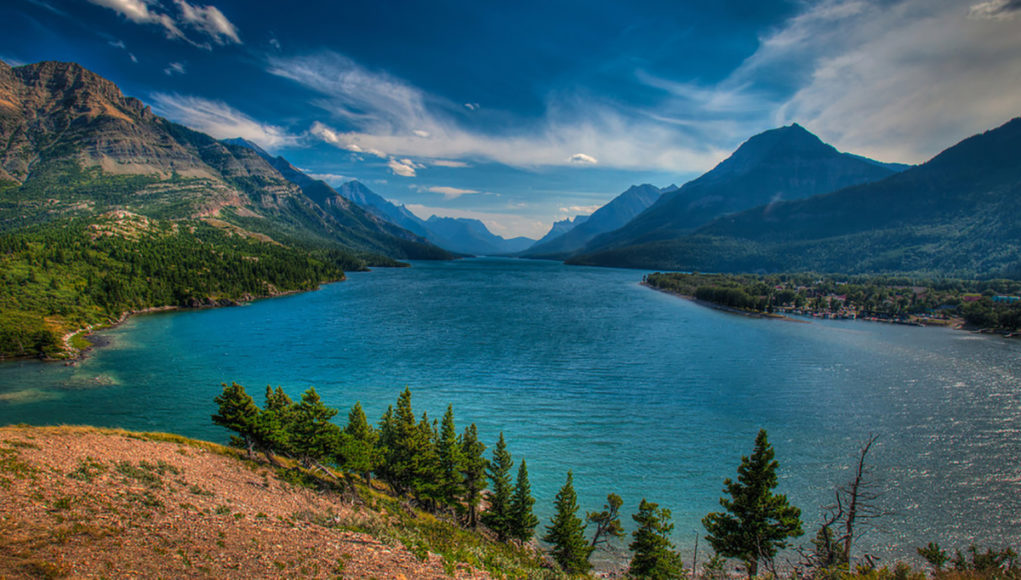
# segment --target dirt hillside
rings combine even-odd
[[[452,567],[435,554],[420,551],[412,553],[399,542],[383,542],[353,529],[365,529],[384,516],[334,492],[319,491],[285,482],[266,466],[239,460],[234,450],[168,435],[141,434],[84,427],[1,427],[0,442],[0,579],[51,577],[162,578],[185,577],[232,578],[284,577],[405,578],[484,578],[489,576],[462,564]]]

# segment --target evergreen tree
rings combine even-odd
[[[252,457],[256,441],[256,424],[260,411],[253,399],[242,386],[234,382],[230,385],[223,383],[223,392],[213,399],[218,406],[218,413],[212,416],[212,421],[216,424],[238,433],[241,444],[246,450],[248,457]]]
[[[418,446],[413,467],[411,484],[412,492],[417,501],[431,511],[435,511],[441,499],[441,469],[437,443],[439,436],[435,422],[430,422],[427,413],[423,412],[422,417],[418,425]]]
[[[593,549],[585,539],[583,521],[576,515],[579,509],[576,492],[573,488],[573,474],[569,470],[565,484],[559,491],[555,500],[556,511],[542,539],[551,545],[551,554],[564,571],[570,574],[583,574],[591,568],[588,559]]]
[[[340,434],[340,428],[329,421],[338,413],[338,410],[327,406],[322,402],[313,386],[303,393],[301,400],[295,407],[291,424],[292,446],[303,465],[307,468],[327,460],[334,455]]]
[[[486,446],[478,439],[476,426],[474,423],[466,428],[460,439],[460,446],[465,489],[464,500],[468,510],[468,524],[473,529],[478,525],[478,508],[481,498],[481,493],[486,487],[486,471],[489,463],[484,457]]]
[[[531,494],[530,483],[528,477],[526,462],[522,460],[518,471],[513,494],[510,500],[509,511],[509,537],[525,542],[530,541],[539,522],[538,518],[533,514],[533,508],[535,501]]]
[[[731,498],[720,498],[720,504],[727,511],[710,513],[703,520],[703,525],[709,534],[705,537],[717,553],[726,557],[737,558],[745,563],[749,579],[757,575],[760,561],[772,559],[778,550],[787,546],[787,538],[803,535],[799,508],[789,505],[786,495],[772,493],[778,482],[776,471],[779,464],[774,459],[775,452],[768,441],[766,431],[759,431],[751,457],[742,457],[736,482],[728,478],[724,483],[724,490]]]
[[[437,447],[439,463],[440,487],[439,491],[440,503],[449,508],[459,507],[460,499],[465,491],[462,454],[455,427],[452,405],[449,405],[443,419]]]
[[[610,492],[607,497],[607,501],[602,512],[586,512],[586,522],[595,524],[596,528],[590,545],[595,548],[601,544],[608,549],[611,539],[623,537],[624,533],[619,515],[619,509],[623,505],[623,501],[619,495]]]
[[[367,483],[371,481],[371,473],[376,470],[379,460],[379,454],[376,446],[380,435],[368,422],[359,401],[349,411],[348,422],[343,431],[345,436],[341,453],[343,457],[343,465],[346,470],[360,474]]]
[[[671,522],[671,512],[667,509],[659,509],[657,504],[641,500],[638,513],[632,516],[638,527],[632,534],[633,540],[629,546],[633,554],[629,570],[631,576],[656,580],[678,579],[685,576],[682,560],[669,539],[669,535],[674,526]]]
[[[294,419],[295,406],[293,402],[280,386],[274,390],[267,384],[265,395],[265,402],[256,424],[256,437],[259,445],[263,447],[268,458],[273,461],[270,451],[291,456],[296,455],[291,442],[291,430]]]
[[[493,458],[489,465],[489,477],[492,484],[492,493],[489,498],[489,508],[482,516],[483,523],[496,533],[499,540],[504,542],[509,537],[511,521],[510,506],[512,492],[510,471],[513,465],[512,457],[507,450],[502,431],[497,444],[494,449]]]

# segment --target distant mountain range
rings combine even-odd
[[[728,158],[704,175],[663,196],[639,215],[622,227],[592,240],[581,249],[585,253],[675,238],[690,232],[718,217],[762,205],[825,193],[844,187],[878,180],[892,175],[896,170],[873,160],[840,152],[803,128],[796,124],[757,134],[745,142]]]
[[[563,235],[570,231],[577,226],[587,221],[590,215],[578,215],[573,218],[568,218],[554,222],[549,232],[537,241],[535,243],[533,247],[542,245],[553,239]]]
[[[491,233],[484,223],[476,219],[432,216],[427,220],[423,220],[401,205],[397,205],[380,196],[358,181],[350,181],[338,187],[337,191],[346,198],[365,208],[379,217],[393,223],[426,239],[430,242],[451,252],[467,255],[506,255],[515,253],[529,247],[536,242],[532,239],[523,237],[507,239]]]
[[[680,212],[671,220],[653,221],[655,207],[604,242],[604,249],[571,258],[570,263],[658,269],[713,271],[821,271],[851,273],[888,272],[911,272],[964,277],[1021,277],[1021,133],[1021,119],[1015,119],[1000,127],[969,138],[941,153],[928,162],[881,179],[802,199],[780,200],[720,217],[696,228],[688,218],[690,212]],[[859,179],[869,176],[861,166],[851,172],[841,163],[841,179]],[[790,179],[803,175],[803,166],[790,166],[785,170]],[[814,175],[817,185],[830,186],[841,181]],[[690,190],[708,174],[677,191]],[[644,231],[656,224],[669,224],[661,228]],[[824,166],[837,167],[830,160]]]
[[[323,182],[308,177],[285,160],[236,141],[220,141],[157,116],[139,100],[125,97],[114,84],[74,63],[45,62],[13,68],[0,61],[0,191],[0,232],[65,217],[92,216],[114,209],[159,219],[192,219],[248,235],[263,236],[280,243],[332,247],[367,256],[398,258],[450,258],[450,254],[415,234],[377,217],[347,200]]]
[[[662,190],[652,185],[645,184],[633,186],[597,210],[584,222],[575,226],[561,235],[552,238],[548,237],[523,252],[522,257],[562,259],[582,249],[594,238],[602,234],[615,230],[627,224],[635,217],[654,204],[661,196]]]

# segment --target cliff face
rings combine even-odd
[[[450,258],[449,254],[429,244],[420,237],[377,218],[334,193],[319,198],[304,191],[303,180],[311,180],[296,170],[283,173],[255,150],[229,141],[220,141],[157,116],[139,100],[124,96],[115,84],[73,63],[45,62],[13,68],[0,61],[0,231],[59,218],[122,210],[158,218],[182,219],[215,217],[283,242],[311,242],[318,247],[336,245],[348,250],[398,258]]]
[[[0,430],[0,483],[4,499],[0,504],[0,578],[75,577],[204,577],[213,578],[300,577],[402,578],[485,578],[489,575],[461,564],[444,564],[440,556],[428,552],[412,553],[399,541],[384,542],[378,537],[351,529],[384,529],[389,517],[333,492],[295,486],[278,478],[268,467],[240,461],[232,450],[171,435],[151,435],[82,427],[37,428],[4,426]]]

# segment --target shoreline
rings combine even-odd
[[[926,323],[925,319],[904,321],[882,319],[874,317],[856,317],[846,319],[897,325],[930,328],[945,328],[964,331],[974,334],[996,334],[1006,338],[1021,338],[1021,333],[1003,332],[988,328],[969,328],[962,319],[953,318],[943,321]],[[717,304],[668,290],[655,287],[643,281],[640,285],[650,289],[683,299],[704,307],[729,313],[754,318],[777,320],[807,324],[811,323],[811,320],[804,320],[784,314],[775,314],[756,312],[751,312]],[[803,316],[817,317],[815,313],[808,313]]]
[[[346,275],[339,279],[320,282],[316,288],[305,290],[291,290],[256,296],[245,294],[238,299],[213,299],[208,297],[201,301],[193,299],[190,305],[172,305],[154,306],[122,312],[117,319],[104,324],[90,325],[67,332],[61,337],[62,351],[66,356],[65,358],[44,357],[22,357],[22,360],[38,359],[44,362],[62,362],[67,366],[73,366],[87,358],[89,352],[107,345],[110,341],[99,340],[95,342],[88,341],[90,345],[79,349],[70,343],[76,336],[86,340],[97,332],[114,329],[123,324],[136,315],[140,315],[189,310],[202,310],[219,308],[244,306],[260,300],[277,298],[301,293],[318,291],[322,286],[347,280]],[[12,357],[11,362],[20,359]]]
[[[699,299],[693,296],[682,294],[668,290],[655,287],[645,282],[639,282],[640,285],[655,291],[680,298],[709,309],[722,311],[728,313],[747,317],[774,320],[781,320],[789,322],[806,324],[812,321],[796,319],[782,314],[759,312],[752,312],[722,305]]]

